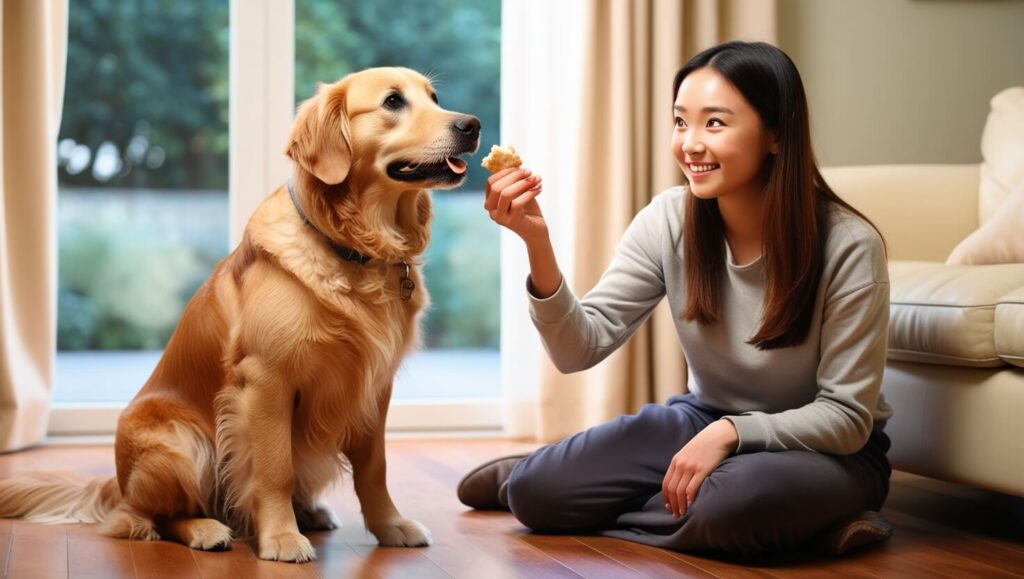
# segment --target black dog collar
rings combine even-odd
[[[316,228],[308,219],[302,208],[297,196],[294,190],[292,177],[287,180],[288,191],[292,201],[298,214],[305,224],[318,233],[327,240],[332,250],[340,257],[345,260],[363,265],[370,261],[372,257],[360,253],[353,249],[339,245],[334,242]]]
[[[326,240],[333,251],[344,260],[364,265],[375,258],[362,254],[354,249],[342,246],[334,242],[315,227],[308,219],[302,208],[293,186],[293,178],[288,178],[287,185],[289,195],[298,214],[304,223]],[[400,296],[403,301],[409,301],[416,287],[415,283],[410,276],[411,267],[408,262],[403,261],[395,265],[400,265],[404,267],[400,284]]]

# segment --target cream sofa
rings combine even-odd
[[[886,428],[893,443],[890,458],[895,468],[930,477],[1024,496],[1024,264],[975,266],[945,265],[946,258],[957,244],[977,228],[986,203],[978,199],[984,164],[964,165],[898,165],[830,168],[824,171],[826,180],[840,196],[867,215],[883,233],[889,248],[891,287],[890,348],[882,390],[896,412]]]

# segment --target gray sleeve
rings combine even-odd
[[[777,413],[750,412],[727,418],[733,422],[739,435],[738,452],[775,451],[798,449],[843,455],[858,452],[866,442],[873,427],[873,413],[878,404],[887,350],[890,290],[881,240],[877,238],[858,243],[844,259],[838,277],[843,279],[836,291],[830,291],[822,315],[820,358],[817,375],[819,390],[813,401],[801,407]]]
[[[665,295],[665,287],[662,263],[662,238],[667,226],[664,213],[671,205],[659,196],[638,213],[617,245],[612,261],[594,288],[579,300],[563,280],[555,294],[545,299],[539,299],[529,292],[531,317],[540,334],[543,343],[554,365],[564,374],[591,368],[609,355],[631,336]]]

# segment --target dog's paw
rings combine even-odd
[[[219,521],[212,519],[206,519],[196,522],[189,527],[189,547],[193,549],[208,551],[224,551],[230,549],[232,536],[231,535],[231,529]]]
[[[112,512],[100,526],[99,530],[101,534],[111,537],[147,541],[155,541],[161,538],[156,529],[154,522],[150,519],[119,508]]]
[[[339,519],[327,506],[321,505],[307,508],[299,508],[295,509],[297,522],[300,530],[305,531],[332,530],[339,528],[341,524]]]
[[[400,519],[394,523],[370,527],[369,531],[377,537],[380,546],[389,547],[418,547],[430,545],[432,541],[429,531],[420,523],[411,519]]]
[[[259,559],[292,562],[306,562],[315,558],[315,551],[307,538],[297,533],[286,532],[259,538]]]

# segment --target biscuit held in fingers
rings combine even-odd
[[[481,161],[481,166],[487,169],[492,173],[496,173],[507,168],[518,167],[522,165],[522,160],[511,145],[507,146],[492,145],[491,152]]]

